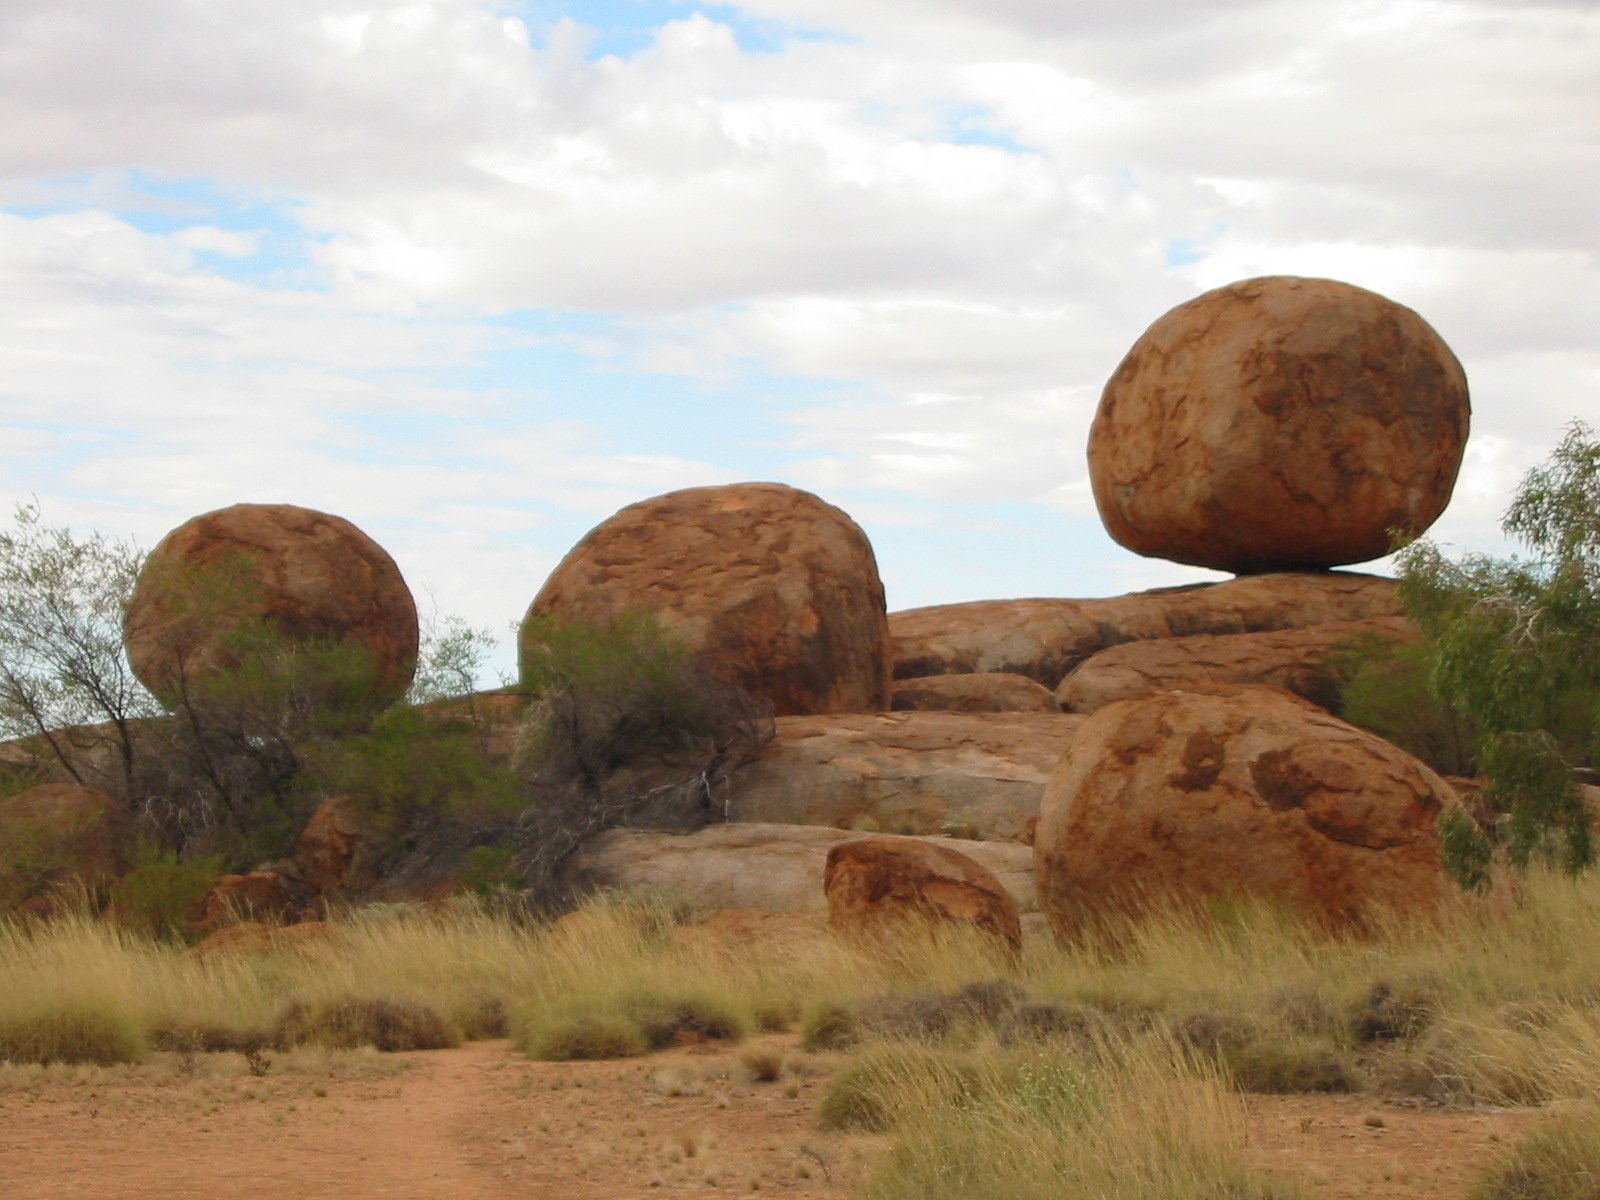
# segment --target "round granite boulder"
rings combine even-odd
[[[748,483],[677,491],[624,508],[588,534],[556,568],[529,608],[518,647],[525,665],[538,650],[542,617],[606,625],[630,613],[647,613],[707,665],[752,695],[770,700],[776,715],[877,712],[887,710],[892,653],[883,588],[870,542],[848,515],[809,493],[776,483]]]
[[[412,596],[391,556],[358,528],[340,517],[287,504],[240,504],[198,516],[169,533],[151,552],[136,584],[124,621],[125,646],[134,672],[152,692],[168,701],[233,669],[252,642],[247,632],[266,630],[293,643],[359,647],[366,659],[351,666],[371,675],[371,700],[379,708],[403,696],[414,675],[419,643],[418,617]]]
[[[1419,535],[1441,514],[1451,495],[1469,430],[1468,390],[1462,367],[1438,334],[1417,313],[1372,292],[1331,280],[1265,276],[1210,291],[1164,314],[1137,341],[1106,385],[1088,440],[1089,471],[1097,505],[1110,536],[1138,554],[1239,573],[1330,567],[1379,558],[1390,550],[1392,529]]]

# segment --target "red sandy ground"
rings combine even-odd
[[[830,1062],[796,1053],[793,1039],[781,1039],[791,1063],[778,1083],[753,1083],[738,1065],[737,1052],[712,1046],[676,1049],[641,1060],[591,1064],[527,1062],[501,1041],[406,1056],[403,1068],[391,1073],[372,1059],[303,1064],[284,1059],[252,1078],[236,1055],[188,1072],[173,1058],[160,1070],[61,1072],[0,1083],[0,1196],[4,1200],[269,1197],[407,1200],[630,1200],[634,1198],[771,1194],[792,1198],[857,1196],[886,1139],[817,1133],[812,1117]],[[1385,1106],[1369,1097],[1250,1097],[1251,1149],[1262,1161],[1304,1179],[1318,1200],[1458,1200],[1475,1174],[1540,1118],[1529,1112],[1449,1112]]]

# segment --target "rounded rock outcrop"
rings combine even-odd
[[[1415,918],[1436,913],[1451,888],[1442,864],[1438,818],[1458,802],[1449,784],[1408,754],[1280,690],[1265,687],[1215,685],[1176,689],[1110,704],[1086,719],[1044,792],[1034,844],[1035,881],[1040,909],[1063,938],[1103,919],[1173,903],[1201,903],[1216,898],[1256,898],[1287,906],[1326,928],[1359,927],[1373,909],[1397,910]]]
[[[927,840],[899,837],[868,837],[839,842],[828,853],[824,870],[824,890],[828,901],[829,923],[834,932],[851,937],[893,936],[907,923],[926,922],[965,925],[998,939],[1014,952],[1021,949],[1021,925],[1015,903],[992,871],[952,847]]]
[[[1390,551],[1392,529],[1419,535],[1449,502],[1467,437],[1470,410],[1465,375],[1450,348],[1418,314],[1373,292],[1331,280],[1264,276],[1205,293],[1163,315],[1138,339],[1106,385],[1090,433],[1088,455],[1092,488],[1102,520],[1115,541],[1142,555],[1239,573],[1338,566],[1378,558]]]
[[[518,645],[524,664],[537,649],[536,619],[545,617],[605,624],[631,612],[646,612],[701,661],[752,695],[769,700],[776,715],[877,712],[887,709],[892,656],[883,588],[870,542],[850,516],[809,493],[776,483],[746,483],[680,490],[626,507],[587,534],[556,568],[527,611]]]
[[[366,534],[344,518],[288,504],[239,504],[197,516],[166,535],[151,552],[139,576],[124,619],[125,646],[134,673],[157,696],[166,699],[240,665],[234,643],[240,631],[258,622],[292,642],[356,645],[368,652],[372,699],[379,708],[402,697],[414,676],[420,632],[415,602],[394,560]]]

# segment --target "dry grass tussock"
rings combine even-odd
[[[403,1048],[508,1034],[525,1054],[550,1060],[627,1056],[682,1041],[740,1038],[801,1023],[806,1046],[849,1052],[819,1117],[827,1125],[890,1129],[897,1143],[872,1196],[1036,1195],[1028,1179],[1072,1179],[1067,1195],[1272,1197],[1286,1193],[1241,1168],[1234,1091],[1364,1090],[1458,1102],[1535,1103],[1600,1095],[1600,879],[1534,874],[1515,906],[1466,906],[1444,925],[1392,919],[1371,937],[1331,939],[1265,907],[1160,915],[1069,948],[1031,942],[1018,963],[987,939],[946,928],[867,951],[818,936],[771,945],[683,936],[669,905],[603,898],[553,926],[499,916],[476,905],[355,912],[307,949],[202,958],[83,916],[35,927],[0,926],[0,1058],[13,1073],[33,1064],[139,1063],[162,1051],[365,1045]],[[785,1067],[756,1042],[743,1064],[754,1079],[781,1074]],[[1138,1186],[1111,1188],[1095,1163],[1121,1163]],[[1040,1121],[1067,1135],[1041,1138]]]

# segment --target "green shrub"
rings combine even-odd
[[[210,855],[181,862],[177,853],[146,843],[135,852],[133,867],[112,887],[111,902],[118,921],[128,929],[153,937],[185,938],[198,915],[201,902],[215,884],[221,866],[219,858]]]
[[[309,1043],[340,1049],[351,1049],[369,1045],[384,1053],[449,1048],[460,1044],[461,1037],[434,1008],[418,1003],[375,998],[348,997],[329,1001],[291,1003],[280,1016],[272,1033],[272,1043],[283,1049]]]
[[[306,754],[301,785],[322,794],[348,794],[373,825],[382,830],[403,830],[420,819],[461,815],[469,821],[510,817],[524,802],[513,774],[489,762],[469,722],[432,717],[416,708],[399,707],[378,716],[368,730],[358,735],[324,741]]]
[[[480,845],[468,851],[464,863],[461,882],[465,889],[476,895],[486,897],[513,890],[520,884],[520,876],[515,867],[513,850],[510,846]]]
[[[519,631],[521,686],[531,699],[520,735],[519,768],[529,805],[517,821],[518,862],[527,885],[538,899],[553,907],[566,901],[559,884],[560,866],[584,839],[606,828],[643,818],[658,827],[698,828],[715,816],[715,792],[724,785],[728,766],[774,737],[769,705],[754,700],[701,664],[648,613],[625,613],[603,622],[574,621],[532,614]],[[622,768],[648,757],[671,777],[667,783],[635,790],[617,781]]]
[[[1441,774],[1468,777],[1477,773],[1477,728],[1449,702],[1436,699],[1429,685],[1429,646],[1423,642],[1408,642],[1368,633],[1336,646],[1327,661],[1342,683],[1339,704],[1341,717],[1350,723],[1374,733],[1415,756]]]
[[[140,1061],[148,1051],[143,1031],[134,1014],[116,1006],[67,1002],[29,1011],[0,1013],[0,1059],[17,1063],[54,1063],[110,1065]]]
[[[1458,825],[1456,861],[1475,868],[1490,846],[1500,846],[1513,866],[1522,867],[1547,856],[1574,873],[1591,865],[1595,855],[1592,822],[1571,774],[1600,760],[1600,445],[1592,428],[1575,421],[1546,463],[1525,475],[1503,521],[1504,532],[1523,546],[1527,556],[1497,559],[1479,555],[1452,562],[1424,538],[1404,547],[1397,556],[1402,602],[1425,636],[1427,681],[1434,696],[1454,706],[1476,729],[1477,764],[1489,781],[1481,797],[1489,812],[1477,834],[1485,846],[1463,855],[1466,830]],[[1482,882],[1481,870],[1462,882]]]

